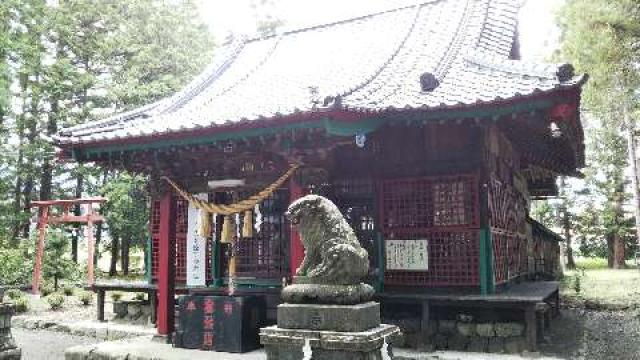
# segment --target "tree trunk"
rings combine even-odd
[[[74,232],[71,239],[71,245],[72,259],[74,263],[78,264],[78,239],[80,231],[80,224],[74,224]],[[77,173],[76,182],[75,193],[74,195],[77,200],[82,197],[84,177],[81,171]],[[81,215],[81,208],[79,204],[74,207],[74,215],[79,216]]]
[[[119,254],[119,239],[113,235],[111,245],[111,259],[109,272],[109,276],[116,276],[117,274],[118,252]]]
[[[25,136],[32,151],[27,152],[26,157],[26,165],[30,168],[25,178],[25,182],[23,194],[24,196],[24,206],[25,220],[23,223],[22,233],[24,238],[28,238],[30,233],[30,226],[31,204],[33,192],[35,186],[36,160],[33,150],[36,146],[36,139],[38,132],[38,124],[41,116],[40,101],[41,99],[37,92],[32,88],[32,92],[30,108],[30,117],[28,123],[28,128],[29,132]],[[40,74],[36,72],[35,78],[38,83],[40,82],[41,78]]]
[[[560,179],[560,189],[562,200],[562,221],[565,240],[567,263],[567,269],[575,269],[576,265],[574,260],[572,248],[572,239],[570,217],[568,206],[568,201],[566,191],[565,177],[563,175]]]
[[[53,168],[52,161],[53,157],[46,153],[43,162],[40,183],[40,200],[47,200],[51,199],[52,191],[52,178]],[[55,134],[57,130],[57,123],[59,115],[59,102],[56,96],[52,96],[50,103],[50,110],[48,118],[46,135],[50,136]]]
[[[103,225],[101,221],[97,225],[95,241],[95,249],[93,262],[94,264],[94,268],[98,269],[98,261],[100,256],[99,245],[101,241]],[[103,172],[103,176],[101,186],[105,186],[108,176],[108,170],[104,168]]]
[[[130,240],[126,237],[121,239],[121,266],[122,274],[124,275],[128,275],[129,273],[129,251],[130,245],[129,247]]]
[[[625,247],[623,238],[619,235],[615,235],[613,239],[613,269],[622,269],[626,268],[625,257]]]
[[[96,224],[95,245],[95,249],[92,261],[93,261],[94,269],[98,269],[98,261],[100,257],[99,254],[100,254],[99,247],[101,241],[102,233],[102,223],[100,222]]]
[[[615,264],[614,257],[614,239],[615,235],[613,234],[608,234],[606,235],[607,247],[608,251],[607,252],[607,262],[608,268],[614,268],[614,262]]]
[[[24,163],[24,133],[25,115],[27,111],[27,76],[23,73],[20,77],[20,84],[22,103],[22,112],[16,120],[16,124],[18,135],[18,155],[16,165],[16,179],[14,186],[12,237],[10,243],[11,247],[17,247],[20,234],[22,221],[21,222],[22,198],[23,177],[22,175]]]
[[[640,253],[640,192],[636,154],[636,145],[634,136],[635,128],[629,116],[627,108],[625,111],[625,120],[627,128],[626,134],[627,136],[627,141],[629,162],[631,167],[632,189],[633,187],[633,203],[636,231],[636,239],[638,246],[637,252],[638,250]],[[624,253],[624,244],[621,249]],[[635,261],[638,261],[637,257]]]

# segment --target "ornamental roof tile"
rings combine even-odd
[[[240,122],[262,122],[267,119],[331,110],[356,111],[375,113],[391,109],[441,109],[453,106],[473,106],[581,85],[584,78],[575,76],[570,65],[539,64],[509,59],[516,33],[518,2],[510,0],[423,0],[414,5],[401,7],[323,25],[288,31],[266,38],[236,38],[217,50],[211,65],[181,91],[172,96],[149,105],[102,120],[64,129],[53,139],[59,144],[85,144],[151,136],[212,127],[221,127]],[[421,79],[430,81],[425,89]]]

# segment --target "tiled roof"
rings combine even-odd
[[[414,5],[402,7],[328,24],[289,31],[266,38],[238,38],[218,49],[211,65],[182,91],[156,103],[99,121],[64,129],[54,138],[58,144],[84,144],[152,136],[246,122],[260,123],[265,120],[305,113],[333,110],[376,113],[392,109],[442,109],[450,107],[466,107],[582,85],[583,77],[573,77],[572,67],[565,65],[536,64],[509,59],[516,31],[518,0],[424,0]]]

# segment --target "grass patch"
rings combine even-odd
[[[640,271],[633,269],[616,270],[610,269],[598,267],[586,268],[565,272],[565,276],[561,284],[561,294],[566,298],[571,300],[586,301],[590,301],[602,304],[627,305],[633,307],[640,307]],[[595,266],[597,263],[593,262],[589,264]]]

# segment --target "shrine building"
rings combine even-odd
[[[414,4],[264,37],[236,37],[216,48],[210,65],[180,92],[154,103],[115,116],[61,130],[53,140],[65,156],[76,161],[147,175],[151,197],[148,282],[157,292],[157,333],[170,334],[173,329],[174,293],[227,293],[231,281],[236,293],[265,294],[271,321],[282,284],[290,282],[304,255],[300,239],[283,215],[290,202],[309,192],[329,197],[341,210],[370,254],[369,282],[375,287],[383,308],[393,309],[394,301],[421,306],[423,322],[439,316],[429,309],[455,300],[493,298],[528,280],[553,277],[559,264],[559,237],[529,217],[531,199],[557,196],[556,179],[560,176],[577,176],[584,165],[584,142],[579,110],[581,89],[587,76],[575,74],[571,65],[535,63],[520,60],[517,30],[519,2],[503,0],[423,0]],[[195,199],[213,211],[199,212]],[[523,308],[529,322],[533,310]]]

